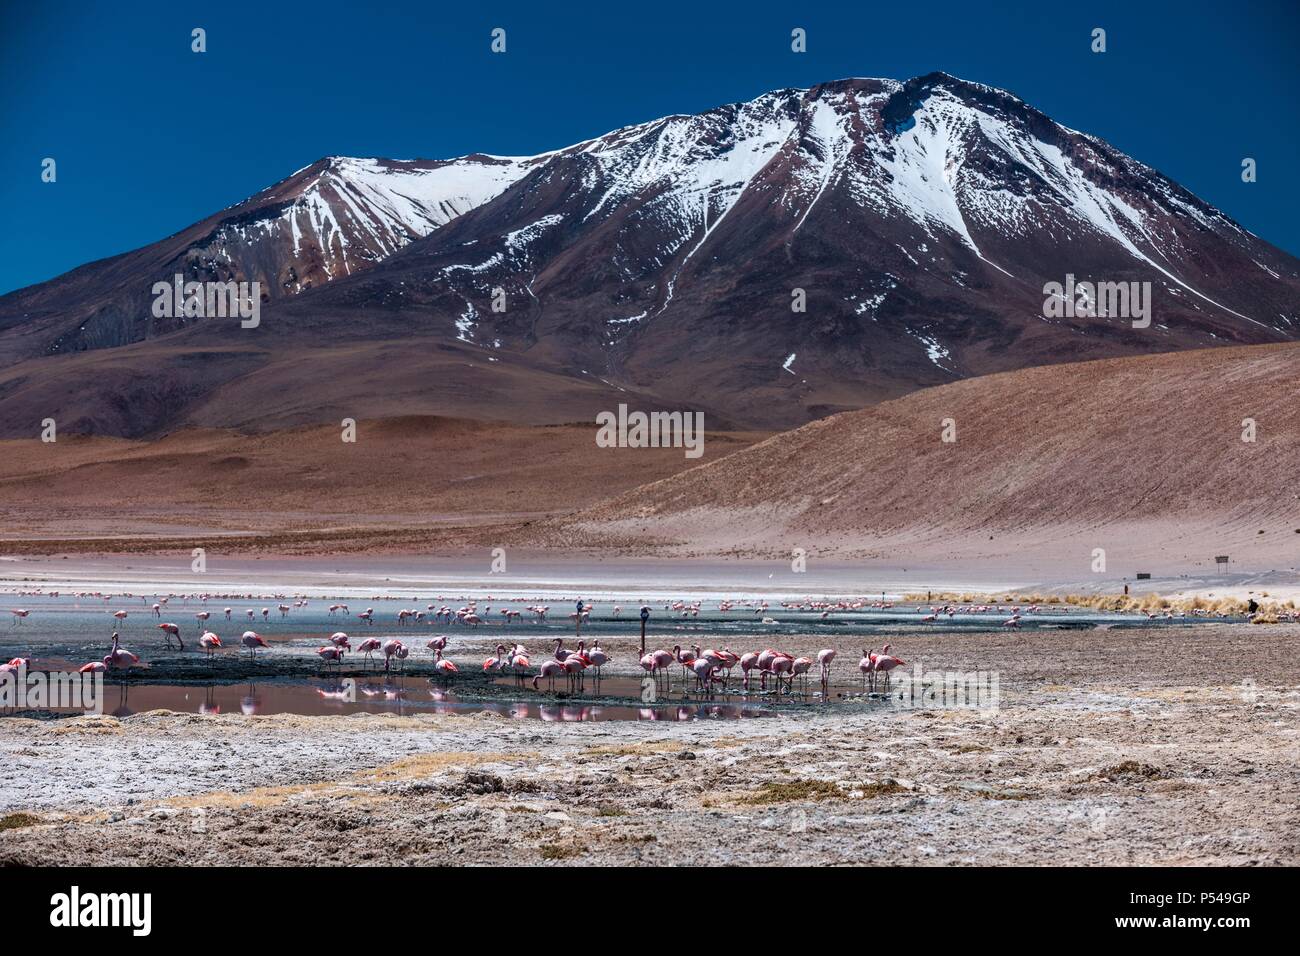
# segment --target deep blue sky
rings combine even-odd
[[[698,111],[772,90],[855,75],[905,78],[938,69],[1010,90],[1067,126],[1093,133],[1174,178],[1269,241],[1300,255],[1300,78],[1296,0],[1237,3],[997,3],[941,1],[831,4],[756,1],[724,3],[489,4],[326,2],[112,3],[0,0],[0,293],[49,278],[84,262],[148,244],[259,190],[324,155],[447,157],[475,151],[514,154],[540,152],[667,113]],[[508,30],[508,53],[489,53],[489,31],[498,25]],[[1242,184],[1239,165],[1246,155],[1259,161],[1259,182]],[[1108,53],[1090,53],[1090,31],[1097,25],[1108,30]],[[40,161],[49,155],[58,161],[58,183],[40,182]],[[207,28],[208,53],[190,53],[190,29]],[[809,52],[790,53],[790,29],[808,30]]]

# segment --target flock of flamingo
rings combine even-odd
[[[794,655],[773,648],[736,654],[729,648],[718,650],[693,645],[687,650],[676,644],[672,651],[658,650],[646,654],[639,661],[641,668],[653,677],[663,676],[671,681],[671,670],[676,665],[682,667],[684,681],[693,675],[697,690],[710,691],[720,685],[725,690],[734,668],[739,667],[742,673],[742,686],[749,691],[754,672],[759,675],[761,689],[766,690],[769,679],[773,682],[778,695],[784,686],[786,692],[792,692],[794,681],[800,680],[806,692],[810,673],[815,663],[818,667],[821,687],[827,688],[837,652],[832,647],[817,651],[816,659]],[[886,644],[879,655],[867,649],[857,665],[863,684],[875,689],[877,675],[883,675],[887,686],[890,671],[906,662],[890,653],[890,645]],[[579,654],[583,647],[579,641]]]
[[[697,691],[726,690],[735,669],[741,670],[741,685],[747,692],[756,678],[765,693],[770,683],[777,693],[792,693],[796,680],[806,690],[815,665],[823,688],[828,686],[837,651],[828,647],[817,652],[815,659],[771,648],[743,653],[680,645],[643,654],[638,663],[643,672],[657,682],[671,686],[673,669],[680,666],[684,683],[693,680]],[[598,641],[577,640],[575,649],[565,648],[563,638],[556,637],[550,655],[535,666],[522,643],[501,644],[481,663],[482,672],[513,676],[522,687],[529,680],[538,692],[544,680],[552,692],[562,678],[571,694],[583,690],[589,671],[598,682],[612,659]],[[323,668],[341,668],[348,653],[360,654],[367,667],[377,666],[375,655],[382,656],[384,672],[403,671],[412,646],[398,638],[353,640],[346,632],[337,631],[315,650]],[[484,621],[473,600],[456,611],[448,605],[428,604],[427,612],[403,608],[395,614],[398,627],[425,621],[476,627]],[[879,678],[888,686],[890,671],[906,663],[885,645],[880,654],[865,649],[857,667],[863,686],[874,690]],[[104,672],[139,665],[140,656],[122,647],[118,632],[113,631],[110,650],[102,659],[87,662],[80,672]],[[443,634],[426,641],[437,677],[448,681],[460,671],[456,664],[442,655],[449,639]],[[219,635],[203,627],[213,614],[205,609],[194,614],[201,631],[196,643],[209,658],[226,646]],[[834,609],[855,610],[868,602],[831,602],[784,602],[786,608],[827,612]],[[156,624],[167,647],[185,648],[180,626],[169,621]],[[259,650],[271,647],[264,637],[249,629],[240,636],[240,643],[254,660]],[[579,634],[593,607],[580,601],[570,616]],[[678,601],[664,607],[689,617],[698,616],[701,604]],[[375,624],[375,608],[369,607],[354,616],[364,625]],[[501,608],[502,624],[514,622],[523,613],[515,608]],[[329,616],[352,616],[348,604],[329,604]],[[545,620],[550,606],[536,604],[526,607],[540,621]],[[283,615],[310,602],[304,599],[274,607]],[[161,596],[148,610],[160,618],[169,598]],[[754,603],[753,611],[767,619],[768,602]],[[129,611],[112,611],[115,624],[125,624]],[[735,603],[723,599],[718,609],[726,613]],[[29,610],[15,609],[16,621],[28,617]],[[29,659],[15,658],[6,668],[28,663]],[[233,620],[234,608],[225,607],[225,620]],[[262,619],[269,619],[272,607],[261,608]],[[611,616],[618,620],[623,609],[615,605]],[[257,614],[251,607],[243,613],[251,621]],[[945,606],[942,611],[955,614],[959,609]],[[874,602],[873,607],[889,607],[888,602]]]

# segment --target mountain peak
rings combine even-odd
[[[203,323],[151,317],[149,290],[161,278],[258,280],[268,306],[258,333],[296,345],[423,336],[448,349],[480,351],[485,368],[517,361],[553,374],[659,396],[666,407],[693,406],[739,424],[783,426],[955,379],[1047,362],[1300,338],[1300,262],[1255,237],[1165,177],[1097,139],[1069,130],[1002,90],[935,71],[912,79],[842,78],[802,90],[776,90],[697,114],[662,117],[536,156],[469,155],[443,160],[327,156],[250,199],[155,245],[0,299],[0,335],[7,360],[127,344],[174,333],[205,341]],[[1070,277],[1145,289],[1147,326],[1135,327],[1132,315],[1050,315],[1043,290]]]

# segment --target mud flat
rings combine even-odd
[[[483,714],[213,716],[154,711],[125,718],[0,719],[0,863],[277,863],[836,864],[1160,863],[1293,865],[1300,863],[1300,626],[1209,625],[1201,628],[1012,634],[919,634],[896,641],[896,650],[933,668],[997,667],[1002,677],[998,712],[895,708],[854,701],[795,707],[765,719],[556,723]]]

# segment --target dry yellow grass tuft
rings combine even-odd
[[[646,755],[678,752],[684,749],[684,744],[672,741],[657,741],[651,742],[612,746],[600,746],[587,748],[583,751],[583,755],[594,756],[623,756]]]
[[[415,779],[428,776],[453,767],[472,766],[490,761],[494,758],[490,755],[473,752],[456,752],[452,751],[421,754],[413,755],[383,766],[361,772],[356,775],[359,779],[386,782]],[[530,758],[536,754],[518,754],[519,757]]]
[[[40,818],[28,813],[18,812],[0,817],[0,832],[28,827],[36,825],[41,822]]]
[[[546,844],[540,848],[540,854],[543,859],[550,860],[557,860],[570,859],[578,856],[582,854],[582,849],[576,845]]]
[[[51,733],[59,735],[90,734],[123,734],[123,728],[121,723],[117,718],[109,716],[79,716],[60,721],[51,729]]]
[[[1066,605],[1103,611],[1129,613],[1145,613],[1169,612],[1210,616],[1244,616],[1250,613],[1248,600],[1237,598],[1219,598],[1197,595],[1179,598],[1167,598],[1155,593],[1140,595],[1070,594],[981,594],[965,592],[941,592],[929,594],[910,593],[903,596],[907,602],[958,604],[1005,604],[1025,606],[1032,605]],[[1252,623],[1278,623],[1284,616],[1292,616],[1297,610],[1296,601],[1289,600],[1284,603],[1277,601],[1260,601],[1258,611],[1252,619]],[[1267,592],[1263,592],[1260,598],[1268,598]]]
[[[260,787],[241,792],[229,791],[215,791],[199,794],[172,797],[151,805],[185,809],[195,808],[214,809],[218,808],[235,809],[247,805],[260,809],[276,808],[297,797],[309,795],[313,796],[344,795],[347,791],[339,784],[332,782],[319,782],[310,784]]]
[[[844,792],[833,782],[815,780],[797,780],[788,782],[764,782],[758,791],[748,796],[741,798],[739,802],[750,804],[768,804],[807,800],[818,800],[844,796]]]

